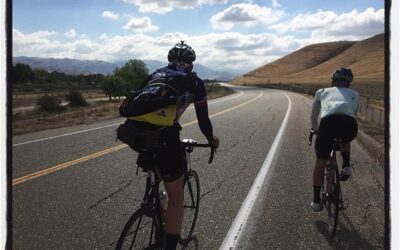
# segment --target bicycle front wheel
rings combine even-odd
[[[182,226],[180,235],[179,239],[179,243],[184,245],[189,242],[194,230],[196,223],[199,209],[200,193],[200,186],[198,174],[194,170],[190,170],[186,175],[185,179],[184,190],[184,212]]]
[[[153,211],[146,208],[139,208],[130,218],[123,229],[119,238],[116,246],[116,250],[137,249],[156,249],[160,247],[161,243],[161,230],[160,223],[158,218]]]
[[[340,197],[340,178],[338,168],[337,166],[336,166],[332,168],[331,191],[328,197],[327,206],[328,218],[329,226],[329,230],[331,238],[335,236],[337,228],[339,211]]]

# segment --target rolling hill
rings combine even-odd
[[[232,82],[233,84],[242,85],[273,84],[323,86],[329,86],[332,73],[339,67],[348,67],[353,70],[354,78],[353,87],[360,90],[365,95],[374,90],[378,92],[381,97],[383,97],[384,87],[384,79],[385,37],[383,33],[360,41],[343,41],[323,43],[310,45],[289,54],[279,59],[236,78]]]

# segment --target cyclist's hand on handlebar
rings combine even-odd
[[[209,141],[209,143],[211,146],[211,147],[215,149],[219,147],[220,139],[219,141],[218,137],[214,136],[212,140]]]

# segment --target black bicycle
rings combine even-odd
[[[328,216],[329,232],[331,238],[334,238],[337,228],[339,214],[339,210],[345,210],[347,206],[344,206],[343,198],[341,190],[340,181],[340,177],[339,170],[336,157],[336,152],[340,150],[341,140],[337,139],[334,139],[332,149],[325,168],[324,179],[324,183],[322,187],[322,205],[326,208]],[[312,143],[312,138],[315,133],[311,129],[309,139],[309,145],[313,144]]]
[[[156,249],[162,246],[164,239],[164,214],[165,210],[161,203],[160,197],[163,193],[158,186],[162,180],[155,170],[149,170],[146,180],[146,186],[143,200],[139,209],[134,212],[125,225],[121,233],[116,246],[116,250],[129,249]],[[187,168],[185,172],[184,191],[184,216],[179,241],[183,246],[189,242],[194,230],[196,223],[199,209],[200,195],[200,187],[199,178],[197,172],[191,169],[190,155],[193,151],[194,147],[211,147],[211,153],[208,161],[209,165],[213,160],[215,149],[209,144],[202,144],[190,139],[185,139],[181,141],[187,153]]]

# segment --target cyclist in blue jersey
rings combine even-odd
[[[127,118],[133,122],[143,124],[150,127],[163,127],[161,134],[161,147],[153,152],[143,152],[138,154],[137,164],[145,170],[152,166],[156,166],[164,182],[168,196],[168,204],[165,221],[166,244],[165,249],[176,249],[177,244],[183,217],[183,193],[185,161],[185,153],[180,143],[180,130],[179,119],[191,103],[194,103],[196,113],[200,130],[214,148],[219,147],[219,139],[213,135],[213,128],[208,115],[208,108],[207,97],[204,82],[192,71],[194,62],[196,58],[195,51],[182,41],[177,44],[169,51],[168,56],[169,66],[158,69],[149,76],[144,82],[141,87],[142,88],[149,84],[158,83],[164,83],[176,89],[180,93],[184,93],[177,96],[172,96],[169,101],[164,99],[156,100],[150,100],[147,104],[140,107],[144,109],[150,106],[164,105],[166,107],[150,113],[143,115]],[[144,113],[139,110],[138,113]]]
[[[324,170],[332,148],[334,138],[339,139],[343,142],[340,149],[343,160],[342,169],[340,175],[342,181],[346,180],[351,176],[350,157],[350,142],[356,137],[358,130],[358,125],[356,120],[359,100],[359,92],[349,88],[353,79],[353,75],[351,69],[343,68],[339,68],[332,74],[332,87],[318,90],[315,95],[312,107],[311,118],[312,132],[318,135],[315,143],[316,161],[313,176],[313,182],[314,198],[311,204],[312,209],[317,212],[322,211],[320,192],[324,177]],[[318,117],[321,111],[321,120],[318,127]]]

